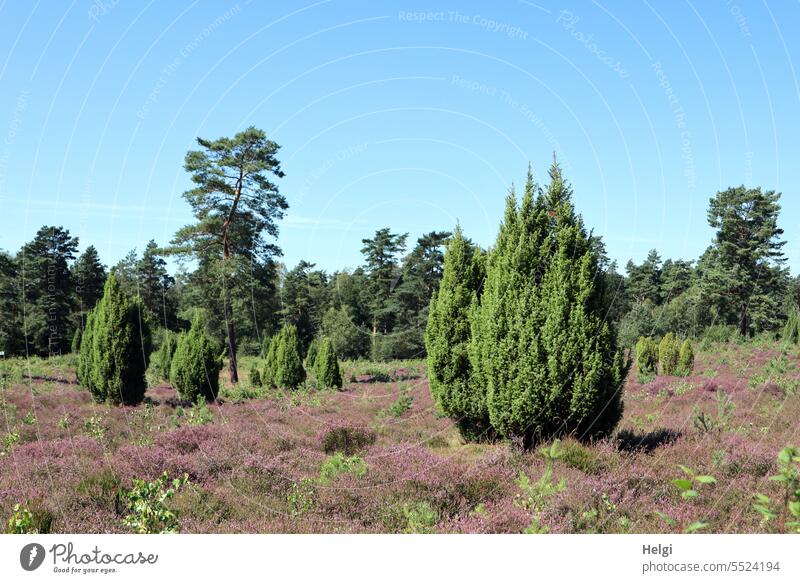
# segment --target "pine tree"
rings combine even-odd
[[[179,337],[170,368],[170,382],[183,399],[196,402],[199,397],[203,397],[208,401],[213,401],[217,398],[219,386],[219,375],[222,365],[218,349],[206,333],[200,316],[195,316],[188,332],[182,333]]]
[[[318,353],[315,360],[315,376],[318,386],[322,388],[341,388],[343,384],[338,360],[331,341],[329,338],[323,338],[320,344]]]
[[[470,362],[469,347],[472,337],[469,318],[471,310],[478,300],[477,294],[484,275],[479,251],[464,236],[461,226],[457,226],[447,247],[444,258],[444,271],[438,289],[433,292],[425,335],[430,390],[439,408],[456,422],[463,436],[471,440],[489,437],[490,425],[484,386],[473,378],[473,369]]]
[[[296,326],[287,323],[282,329],[278,337],[278,343],[276,355],[274,383],[280,388],[296,388],[304,381],[306,375],[302,363],[299,340],[297,334]]]
[[[477,346],[473,357],[480,365],[479,375],[487,389],[487,403],[491,425],[503,436],[521,440],[527,444],[561,434],[574,434],[581,439],[606,435],[614,428],[622,414],[621,391],[627,370],[613,329],[605,320],[608,304],[602,278],[597,277],[598,260],[591,236],[586,233],[582,220],[575,212],[558,164],[554,162],[550,170],[551,181],[546,193],[540,193],[530,175],[519,207],[512,192],[508,199],[505,216],[495,247],[488,257],[486,279],[473,333]]]
[[[96,248],[90,245],[78,258],[71,268],[71,272],[77,298],[77,306],[79,311],[80,329],[84,326],[85,314],[94,307],[102,296],[105,282],[107,276],[105,268],[101,263]]]
[[[92,311],[82,338],[78,369],[81,383],[88,388],[98,402],[110,402],[116,404],[137,404],[143,399],[146,387],[145,375],[152,346],[148,323],[143,315],[141,304],[129,301],[115,277],[111,274],[106,281],[103,296]]]

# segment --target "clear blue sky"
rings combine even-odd
[[[278,182],[291,207],[278,238],[289,266],[304,258],[330,270],[360,264],[360,240],[385,225],[414,239],[430,229],[451,229],[459,219],[468,235],[485,246],[493,242],[508,185],[522,182],[529,159],[540,179],[556,150],[575,189],[575,201],[589,226],[604,237],[613,259],[640,261],[653,246],[665,257],[696,259],[713,237],[704,217],[708,200],[719,189],[743,183],[783,191],[783,221],[793,273],[800,269],[800,162],[799,4],[733,1],[557,2],[342,1],[264,2],[81,0],[60,2],[0,1],[0,248],[15,252],[43,224],[64,225],[86,245],[94,243],[109,266],[152,238],[163,244],[192,217],[180,194],[190,185],[181,163],[197,136],[216,138],[255,124],[279,143],[286,177]]]

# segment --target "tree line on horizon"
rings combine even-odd
[[[196,186],[183,194],[196,220],[177,231],[173,239],[162,246],[151,240],[139,254],[134,250],[108,270],[91,244],[78,256],[78,239],[61,226],[44,226],[15,254],[0,251],[0,348],[7,356],[26,355],[48,356],[75,351],[86,317],[100,299],[108,273],[114,273],[124,294],[132,300],[153,329],[187,330],[198,313],[210,338],[226,351],[231,379],[238,380],[237,354],[260,354],[264,341],[287,324],[295,326],[303,356],[316,336],[329,337],[339,358],[384,360],[426,357],[425,334],[431,303],[445,268],[444,248],[459,239],[448,231],[434,231],[421,236],[409,251],[408,235],[383,228],[362,242],[363,264],[355,269],[327,273],[305,259],[290,269],[282,264],[277,225],[289,207],[273,180],[283,176],[277,156],[280,147],[252,126],[230,138],[198,139],[199,149],[187,153],[184,166]],[[783,232],[778,226],[779,193],[739,187],[719,192],[711,199],[707,218],[717,235],[698,261],[663,260],[654,249],[641,265],[629,261],[623,275],[606,255],[601,237],[587,237],[596,266],[592,276],[603,280],[608,299],[603,316],[624,348],[630,347],[641,337],[674,332],[684,337],[700,337],[711,328],[746,336],[777,332],[800,305],[800,278],[792,278],[785,264]],[[178,257],[183,267],[173,275],[167,269],[167,257]],[[156,349],[161,335],[153,333]]]

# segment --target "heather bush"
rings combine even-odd
[[[188,475],[170,481],[168,473],[166,471],[156,480],[150,483],[140,479],[134,479],[130,490],[123,491],[120,497],[121,503],[127,514],[123,519],[123,524],[135,533],[146,534],[176,533],[180,531],[180,526],[177,514],[170,509],[167,503],[188,483]]]
[[[473,351],[471,361],[486,388],[487,406],[492,427],[506,438],[521,438],[526,445],[560,434],[573,434],[582,439],[602,437],[612,431],[622,416],[621,394],[628,368],[618,347],[615,329],[605,320],[610,300],[603,278],[597,277],[599,260],[594,238],[587,233],[571,202],[571,189],[562,177],[560,168],[555,162],[550,170],[550,184],[543,194],[530,175],[520,205],[512,192],[507,199],[505,217],[495,244],[487,259],[486,277],[479,305],[472,320]]]
[[[376,436],[375,432],[368,428],[355,426],[339,425],[330,428],[324,431],[320,439],[322,450],[327,454],[332,454],[338,452],[348,455],[354,455],[376,441]]]
[[[337,356],[334,350],[332,341],[326,337],[320,342],[318,354],[315,359],[315,378],[318,386],[322,388],[341,388],[343,383]]]
[[[297,388],[305,379],[306,374],[302,364],[301,356],[300,343],[297,334],[297,330],[295,326],[291,324],[287,324],[281,330],[278,336],[278,345],[276,354],[274,382],[280,388]]]
[[[129,301],[115,276],[111,274],[106,280],[103,296],[87,318],[87,328],[83,334],[79,358],[78,373],[80,383],[90,391],[96,401],[118,404],[137,404],[143,399],[146,387],[145,375],[151,350],[150,331],[139,301]]]
[[[664,336],[659,344],[658,352],[659,356],[659,362],[662,374],[669,376],[675,375],[678,369],[680,350],[680,345],[679,341],[674,334],[670,332]]]
[[[638,373],[643,376],[653,376],[657,374],[658,368],[658,347],[655,341],[649,337],[641,337],[637,343],[635,348],[637,369]]]
[[[196,401],[201,396],[210,401],[216,400],[219,387],[219,375],[222,365],[218,350],[206,333],[202,322],[199,316],[195,316],[192,322],[190,330],[180,335],[171,364],[170,375],[170,381],[183,400]]]
[[[485,437],[490,425],[484,385],[474,374],[469,355],[471,337],[469,313],[477,307],[479,285],[483,279],[483,264],[480,253],[470,241],[464,237],[460,226],[456,226],[453,236],[447,246],[442,279],[431,300],[425,336],[429,382],[431,393],[442,412],[453,419],[464,437],[469,440]]]
[[[689,376],[693,373],[695,356],[692,344],[690,340],[686,339],[681,346],[679,354],[679,359],[676,373],[682,376]]]

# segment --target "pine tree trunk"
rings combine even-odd
[[[746,336],[748,331],[747,305],[748,304],[743,304],[741,308],[739,327],[739,331],[742,336]]]
[[[226,330],[228,341],[228,348],[229,362],[230,378],[232,383],[238,383],[238,367],[236,355],[236,334],[231,312],[227,299],[224,300],[224,305],[226,324]]]

